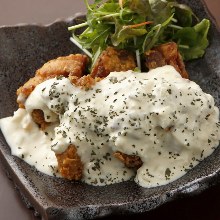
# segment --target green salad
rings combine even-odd
[[[206,19],[200,21],[189,6],[181,4],[174,0],[94,0],[93,4],[89,4],[88,0],[84,0],[87,7],[87,11],[86,20],[80,24],[68,28],[72,33],[71,41],[79,47],[95,62],[103,50],[108,46],[112,46],[121,49],[125,49],[136,53],[137,63],[140,66],[141,55],[146,51],[157,45],[172,41],[177,43],[180,52],[184,60],[189,60],[201,57],[203,56],[209,43],[207,37],[210,25],[210,21]],[[75,29],[84,28],[83,32],[79,35],[75,35]]]

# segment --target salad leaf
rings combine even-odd
[[[117,20],[116,23],[116,28],[115,32],[111,37],[112,45],[116,47],[120,45],[121,43],[126,44],[126,41],[129,39],[136,37],[141,36],[147,33],[147,30],[144,28],[130,28],[132,27],[122,25],[117,23]]]
[[[108,26],[104,24],[103,25],[99,25],[96,29],[92,30],[90,29],[86,29],[79,37],[79,39],[84,48],[88,49],[92,49],[92,51],[94,54],[99,47],[100,47],[104,49],[105,48],[106,40],[108,37],[111,31],[111,28]]]
[[[176,10],[176,18],[178,21],[178,25],[179,25],[183,27],[191,27],[192,23],[192,15],[191,11],[187,10],[179,9],[181,8],[178,8],[174,9]]]
[[[146,36],[143,44],[142,50],[143,54],[144,52],[149,50],[160,41],[159,38],[161,35],[161,33],[164,29],[171,21],[173,17],[173,15],[166,20],[166,21],[161,24],[159,24],[153,27],[150,31]]]
[[[156,24],[161,24],[167,20],[174,12],[174,10],[168,2],[159,0],[149,0],[151,8],[152,18],[152,19],[155,23]]]
[[[88,10],[86,18],[87,22],[67,28],[72,31],[74,42],[88,54],[92,53],[92,60],[95,61],[101,52],[108,46],[112,46],[129,50],[135,53],[137,58],[138,64],[143,53],[148,50],[157,45],[168,42],[173,41],[178,44],[180,52],[185,60],[187,60],[202,57],[208,44],[207,34],[211,23],[206,19],[200,22],[189,6],[179,3],[175,0],[93,0],[94,4],[89,4],[88,0],[84,0]],[[77,37],[75,33],[75,29],[84,28],[84,31]]]
[[[209,44],[209,42],[207,38],[208,32],[210,25],[210,21],[206,19],[203,19],[202,21],[193,27],[187,27],[180,30],[175,34],[174,39],[178,39],[179,49],[182,55],[185,60],[189,60],[201,57],[204,55],[205,51]]]
[[[149,15],[151,10],[149,1],[147,0],[128,0],[126,5],[134,12],[138,13],[141,16],[145,17]]]

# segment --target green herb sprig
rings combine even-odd
[[[184,60],[189,60],[201,57],[203,56],[209,43],[207,37],[210,25],[210,21],[204,18],[200,23],[199,20],[188,5],[181,4],[174,0],[94,0],[94,4],[89,4],[88,0],[84,0],[87,7],[86,21],[80,24],[68,28],[68,30],[72,32],[72,42],[80,48],[92,59],[92,63],[94,63],[104,49],[108,46],[113,46],[119,49],[125,49],[134,52],[136,55],[138,67],[140,68],[141,55],[146,51],[157,45],[168,42],[173,41],[177,43],[181,54]],[[75,30],[81,28],[86,29],[79,35],[75,35]]]

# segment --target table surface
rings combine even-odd
[[[77,12],[85,12],[84,1],[68,0],[63,1],[57,0],[50,1],[46,0],[40,0],[36,1],[24,0],[15,1],[9,0],[0,0],[1,5],[0,10],[0,26],[5,25],[15,25],[19,23],[29,23],[48,24],[59,18],[60,19],[66,18],[72,16]],[[220,219],[220,184],[206,191],[199,195],[189,198],[181,199],[167,204],[153,211],[136,216],[137,219],[163,219],[182,219],[186,220],[195,219],[209,219],[214,220]],[[0,220],[40,220],[34,216],[32,210],[27,209],[21,200],[12,183],[6,176],[1,166],[0,169]],[[220,0],[205,0],[211,12],[216,19],[220,27]],[[127,217],[122,217],[119,219],[127,219]]]

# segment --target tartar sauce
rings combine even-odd
[[[5,138],[9,146],[10,146],[12,155],[14,155],[24,160],[31,165],[35,166],[37,170],[38,170],[49,175],[59,176],[58,171],[58,166],[55,154],[51,149],[51,141],[54,129],[54,125],[48,127],[46,131],[41,131],[37,125],[33,121],[31,117],[25,109],[18,109],[14,114],[14,116],[1,119],[0,122],[0,127]]]
[[[13,117],[1,119],[0,124],[3,133],[12,150],[12,154],[22,158],[28,163],[35,166],[39,170],[53,176],[58,166],[54,153],[63,153],[71,143],[75,145],[84,165],[83,182],[94,185],[105,185],[128,180],[134,177],[135,181],[143,187],[151,187],[166,184],[179,178],[205,158],[210,155],[219,144],[220,136],[219,111],[215,104],[212,96],[203,92],[197,84],[181,77],[172,66],[164,66],[145,73],[136,73],[131,71],[123,72],[114,72],[88,90],[81,89],[72,84],[66,77],[50,79],[38,85],[25,102],[25,110],[19,109]],[[117,160],[112,154],[117,151],[130,155],[138,155],[144,164],[135,172],[125,167],[123,163]],[[46,132],[41,131],[32,121],[30,114],[35,109],[43,110],[46,121],[52,124],[51,128]],[[51,165],[54,169],[48,169]],[[34,159],[30,159],[30,154]]]

